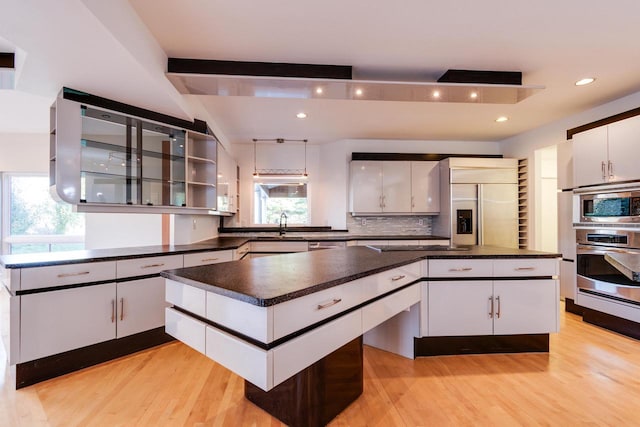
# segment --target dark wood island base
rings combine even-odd
[[[325,357],[267,392],[245,380],[245,397],[253,403],[289,426],[324,426],[358,398],[363,393],[363,340],[360,336]]]

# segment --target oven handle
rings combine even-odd
[[[577,244],[577,254],[586,254],[603,255],[608,252],[620,253],[627,254],[640,255],[640,250],[626,249],[622,249],[618,248],[590,245]]]

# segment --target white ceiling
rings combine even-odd
[[[114,0],[105,3],[99,0],[3,0],[0,18],[0,37],[26,52],[25,68],[17,82],[18,91],[51,99],[62,85],[136,104],[142,99],[163,112],[184,117],[207,112],[230,142],[248,142],[253,138],[308,138],[312,144],[346,138],[486,140],[498,141],[640,90],[640,56],[638,52],[640,4],[637,0],[619,0],[615,2],[486,0],[477,2],[457,0],[445,2],[406,0],[400,2],[327,0],[319,2],[290,1]],[[356,79],[434,81],[447,69],[522,71],[524,85],[545,85],[545,89],[514,105],[288,99],[180,95],[164,77],[167,57],[227,60],[352,65]],[[575,87],[573,82],[585,76],[597,77],[594,85]],[[511,117],[505,124],[493,121],[499,114]],[[304,121],[294,117],[301,110],[309,115]]]

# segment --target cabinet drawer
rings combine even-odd
[[[239,260],[241,259],[250,252],[251,248],[251,247],[250,243],[246,243],[241,246],[238,249],[234,250],[234,254],[233,259],[235,260]]]
[[[272,325],[274,307],[262,307],[224,296],[211,292],[206,292],[206,318],[218,324],[267,344],[273,340],[273,334],[270,328]]]
[[[185,285],[179,282],[168,279],[165,279],[165,295],[166,301],[185,310],[205,318],[206,312],[206,291],[192,286]]]
[[[21,280],[20,289],[24,290],[31,289],[43,288],[81,283],[87,283],[103,281],[114,280],[116,276],[116,262],[112,261],[103,262],[72,264],[27,268],[21,269]]]
[[[117,278],[121,278],[141,276],[159,274],[161,271],[178,268],[182,268],[183,264],[183,255],[167,255],[169,256],[149,257],[123,260],[117,261]]]
[[[385,240],[360,240],[358,241],[357,242],[357,246],[384,246],[389,245],[389,241]]]
[[[367,284],[363,286],[363,301],[379,296],[401,287],[418,279],[421,277],[420,270],[420,263],[416,262],[371,276],[368,280]]]
[[[442,259],[438,260],[428,260],[428,270],[429,278],[446,277],[458,277],[462,278],[467,277],[491,277],[493,274],[493,261],[490,259],[485,260],[473,259]]]
[[[212,264],[230,261],[234,260],[233,259],[233,252],[230,250],[223,250],[219,251],[212,251],[184,254],[184,267],[190,267],[195,266]]]
[[[362,317],[361,310],[356,310],[350,313],[276,347],[273,351],[273,386],[276,386],[349,342],[362,334]]]
[[[371,278],[363,278],[295,299],[276,305],[273,311],[274,339],[280,338],[339,313],[362,302],[362,288],[371,284]]]
[[[497,277],[510,277],[533,276],[557,276],[558,259],[522,258],[518,259],[510,259],[494,260],[494,275]]]
[[[204,355],[206,350],[206,324],[188,316],[171,308],[165,308],[165,332],[193,348]]]
[[[397,314],[420,301],[420,284],[415,284],[407,288],[392,294],[384,298],[362,308],[362,319],[363,333],[368,331],[378,325]]]
[[[248,343],[218,329],[208,326],[206,328],[206,356],[220,364],[263,390],[267,391],[273,387],[272,373],[273,361],[272,363],[273,352],[264,350]]]
[[[256,242],[251,242],[251,252],[305,252],[308,250],[308,243],[305,241],[260,241]]]

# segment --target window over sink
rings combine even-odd
[[[281,214],[284,212],[287,217],[287,225],[308,225],[310,221],[307,183],[297,182],[282,182],[282,180],[265,180],[259,183],[254,183],[254,224],[259,225],[265,225],[269,224],[276,225],[280,223]]]

